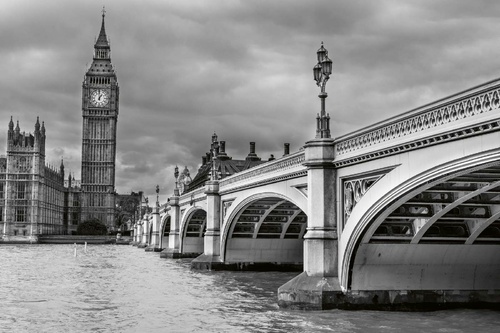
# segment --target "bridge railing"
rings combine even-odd
[[[180,197],[180,201],[179,201],[182,206],[183,203],[190,202],[194,202],[202,199],[205,198],[204,191],[205,193],[205,186],[200,187],[194,190],[181,195]]]
[[[335,140],[335,164],[339,166],[402,151],[458,138],[469,135],[473,132],[498,129],[498,122],[492,121],[499,118],[500,94],[500,78],[426,105],[344,136]]]
[[[307,174],[306,166],[305,168],[302,164],[306,158],[303,150],[299,151],[254,167],[223,179],[219,182],[220,191],[225,193],[235,191],[244,188],[257,186],[280,181],[287,179],[300,177]]]

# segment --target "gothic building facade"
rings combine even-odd
[[[90,219],[98,219],[107,226],[109,231],[120,229],[119,225],[129,218],[135,221],[137,210],[143,199],[142,192],[125,195],[118,195],[115,190],[116,139],[117,121],[119,105],[119,88],[115,71],[111,63],[110,45],[106,35],[103,11],[100,33],[94,45],[93,62],[85,75],[82,87],[82,151],[81,180],[77,180],[70,175],[65,179],[63,161],[58,168],[50,167],[45,164],[45,146],[46,134],[45,125],[37,119],[33,134],[21,132],[18,122],[15,128],[11,117],[7,137],[7,155],[0,158],[0,223],[1,241],[37,241],[39,235],[70,234],[74,233],[81,222]]]
[[[0,221],[2,229],[2,238],[6,241],[21,237],[36,241],[36,235],[43,234],[57,234],[64,233],[67,228],[63,223],[64,201],[64,166],[62,162],[58,169],[45,165],[45,141],[46,137],[44,124],[40,125],[38,118],[33,134],[21,132],[18,122],[15,129],[11,118],[9,125],[7,140],[7,156],[0,158]]]
[[[101,29],[94,47],[93,61],[85,76],[82,87],[82,112],[83,119],[82,142],[81,192],[81,212],[83,220],[95,218],[103,222],[109,227],[114,224],[115,194],[115,170],[116,148],[116,132],[119,103],[119,88],[115,72],[111,63],[110,46],[105,30],[104,14],[103,12]]]

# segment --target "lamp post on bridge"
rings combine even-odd
[[[317,121],[316,138],[330,138],[330,126],[329,124],[330,118],[329,114],[326,114],[325,107],[325,99],[327,98],[327,94],[325,90],[327,81],[332,73],[332,60],[328,58],[328,51],[324,47],[322,41],[320,49],[318,49],[317,54],[318,63],[314,66],[313,71],[314,79],[321,90],[319,97],[321,100],[321,109],[320,114],[317,115]]]
[[[156,196],[157,198],[156,203],[156,207],[159,207],[159,191],[160,189],[158,183],[156,186]]]
[[[316,137],[305,144],[305,160],[303,164],[307,169],[308,198],[307,203],[307,228],[304,237],[304,272],[278,289],[278,302],[281,307],[312,309],[323,309],[327,307],[334,307],[343,298],[338,278],[338,237],[337,233],[336,194],[337,183],[336,170],[333,165],[334,155],[334,141],[331,137],[329,121],[331,116],[325,112],[326,84],[332,72],[332,62],[328,57],[328,52],[322,45],[317,52],[318,63],[313,68],[314,79],[321,90],[319,97],[321,101],[321,111],[317,116]]]

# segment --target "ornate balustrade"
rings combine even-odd
[[[307,170],[302,164],[305,159],[304,151],[302,150],[295,153],[287,155],[283,157],[254,167],[223,179],[220,182],[220,191],[223,193],[231,192],[245,188],[254,187],[266,184],[303,176],[307,174]]]
[[[196,189],[192,191],[186,193],[182,195],[181,196],[179,201],[181,205],[184,203],[188,202],[193,205],[196,201],[205,200],[205,193],[204,195],[205,189],[205,185],[201,187]]]
[[[335,140],[335,150],[336,156],[334,164],[340,166],[354,163],[371,158],[375,158],[448,140],[452,140],[490,130],[498,130],[500,113],[496,112],[500,105],[500,78],[421,107],[366,128],[339,138]],[[478,120],[477,117],[483,117],[484,121]]]

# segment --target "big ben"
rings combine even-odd
[[[103,9],[101,29],[94,46],[93,62],[85,75],[82,87],[82,112],[83,120],[82,143],[81,193],[81,221],[92,219],[98,219],[105,224],[109,230],[114,228],[115,185],[116,135],[119,104],[119,88],[115,72],[111,63],[110,48],[105,29],[105,13]]]

